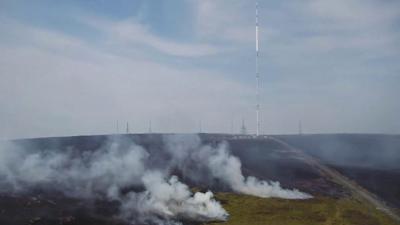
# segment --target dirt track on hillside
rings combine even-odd
[[[310,165],[314,167],[322,173],[331,178],[335,182],[350,190],[355,196],[368,202],[373,205],[377,209],[385,213],[395,220],[400,222],[400,217],[393,209],[389,207],[381,200],[376,196],[363,188],[345,176],[344,176],[335,170],[329,167],[324,165],[314,158],[306,154],[302,151],[290,145],[283,141],[273,137],[268,137],[271,139],[283,145],[289,149],[300,158]]]

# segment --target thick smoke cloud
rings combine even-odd
[[[242,173],[240,160],[229,152],[227,144],[225,143],[220,144],[214,148],[208,145],[202,145],[200,138],[197,136],[185,136],[176,135],[172,136],[166,136],[167,150],[175,157],[173,157],[182,171],[186,171],[186,174],[190,177],[202,177],[203,174],[211,175],[211,179],[217,179],[223,183],[228,185],[232,190],[240,193],[263,197],[274,197],[290,199],[302,199],[311,198],[311,195],[296,190],[291,190],[283,189],[278,182],[274,182],[262,181],[252,176],[245,178]],[[201,175],[197,172],[202,171]]]
[[[104,146],[96,150],[72,149],[30,149],[10,144],[0,145],[0,192],[24,193],[35,189],[56,191],[70,197],[93,199],[102,199],[119,202],[119,217],[134,224],[178,224],[181,219],[197,221],[226,220],[229,215],[214,198],[212,192],[198,192],[193,194],[188,186],[180,181],[174,174],[177,170],[182,179],[195,183],[202,183],[210,187],[215,182],[220,182],[236,192],[263,197],[297,198],[302,199],[312,197],[307,194],[294,190],[282,189],[277,182],[261,181],[254,177],[244,177],[241,171],[241,161],[236,157],[231,155],[226,144],[221,144],[214,146],[203,144],[198,136],[187,136],[173,135],[164,137],[162,151],[151,151],[128,140],[116,139],[111,138]]]
[[[176,217],[191,220],[206,221],[215,219],[216,220],[226,220],[227,216],[227,212],[221,207],[220,203],[213,199],[213,193],[209,191],[205,193],[198,192],[192,195],[187,185],[179,182],[177,177],[173,176],[168,180],[166,181],[161,173],[157,172],[150,172],[145,174],[142,178],[146,191],[139,194],[132,192],[122,199],[123,205],[122,211],[125,218],[129,218],[132,216],[131,209],[135,208],[141,216],[141,222],[145,222],[154,218],[154,214],[162,218],[172,218]]]
[[[2,146],[0,150],[0,165],[1,187],[6,188],[11,191],[19,192],[28,190],[32,187],[42,186],[44,187],[51,186],[54,188],[59,189],[68,196],[90,198],[94,197],[98,194],[105,194],[113,188],[120,188],[140,184],[140,179],[146,171],[145,160],[150,156],[143,148],[134,144],[125,149],[119,148],[118,143],[112,142],[97,151],[88,151],[78,152],[72,149],[65,151],[51,150],[38,150],[22,148],[11,145]]]
[[[271,182],[258,180],[257,178],[250,176],[246,178],[243,175],[241,171],[241,163],[239,159],[229,154],[225,146],[221,146],[216,153],[213,154],[207,162],[209,168],[214,176],[220,179],[229,184],[232,189],[237,192],[262,197],[275,197],[289,199],[304,199],[312,197],[305,193],[303,193],[297,190],[290,190],[284,189],[280,186],[279,182]]]

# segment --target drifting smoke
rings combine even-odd
[[[241,163],[239,159],[231,154],[228,150],[227,144],[223,143],[214,148],[208,145],[202,145],[200,138],[197,136],[185,136],[175,135],[166,137],[167,149],[174,157],[174,161],[180,169],[186,173],[186,176],[193,177],[200,177],[205,174],[213,179],[217,179],[223,183],[228,185],[232,190],[240,193],[252,195],[260,197],[275,197],[289,199],[304,199],[311,198],[312,196],[294,189],[294,190],[283,189],[278,182],[273,182],[263,181],[251,176],[246,178],[243,175],[241,169]],[[202,171],[202,174],[198,174],[198,171]]]
[[[312,197],[305,193],[303,193],[297,190],[289,190],[281,188],[280,183],[278,182],[271,182],[258,180],[257,178],[250,176],[246,178],[243,175],[241,171],[241,164],[240,160],[236,157],[232,156],[226,149],[225,145],[222,145],[209,159],[207,162],[213,176],[218,178],[229,184],[232,189],[237,192],[261,197],[275,197],[289,199],[304,199]]]
[[[26,149],[14,145],[0,146],[0,192],[11,192],[24,193],[36,188],[57,191],[71,197],[93,199],[103,199],[120,202],[120,217],[134,224],[180,224],[176,221],[181,219],[197,221],[227,220],[228,214],[214,198],[213,193],[209,191],[205,193],[198,192],[193,194],[187,185],[179,181],[177,176],[173,175],[174,171],[179,171],[185,180],[210,185],[216,181],[221,182],[229,187],[232,191],[263,197],[297,198],[302,199],[312,197],[297,190],[290,190],[282,189],[278,182],[261,181],[253,177],[244,177],[241,171],[241,163],[238,158],[230,154],[226,144],[221,144],[215,147],[202,144],[199,136],[176,135],[164,137],[163,151],[150,151],[141,146],[137,145],[130,140],[112,139],[106,144],[95,151],[71,149],[61,150]],[[128,145],[120,144],[128,141]]]
[[[154,215],[164,218],[171,218],[176,217],[185,219],[201,221],[218,220],[226,220],[227,214],[225,210],[221,207],[220,203],[213,199],[213,193],[209,191],[205,193],[197,192],[193,196],[189,190],[188,186],[178,181],[178,177],[172,176],[167,182],[159,172],[150,172],[143,176],[142,180],[146,189],[145,192],[138,194],[132,192],[122,200],[124,202],[122,210],[125,218],[129,218],[132,216],[131,209],[134,208],[138,210],[141,222],[147,222],[149,219],[154,221]],[[149,218],[145,217],[150,214]]]

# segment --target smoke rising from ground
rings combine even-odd
[[[96,151],[78,153],[72,150],[64,152],[54,151],[32,151],[10,145],[0,148],[0,186],[2,191],[23,192],[28,191],[32,188],[41,187],[58,191],[70,197],[87,198],[105,198],[111,200],[117,200],[121,205],[121,217],[132,222],[142,222],[155,223],[159,221],[168,221],[172,223],[174,219],[184,218],[198,221],[223,220],[227,219],[227,214],[220,204],[214,200],[212,192],[192,194],[187,185],[178,181],[176,175],[168,178],[164,171],[160,172],[149,171],[145,162],[151,157],[145,149],[132,143],[129,148],[119,148],[118,143],[112,142],[107,146]],[[121,190],[135,186],[143,186],[145,191],[136,193],[132,191],[122,195]],[[140,215],[139,218],[133,215]]]
[[[245,178],[242,173],[240,160],[229,152],[228,147],[226,143],[222,143],[215,147],[207,145],[202,145],[200,138],[197,136],[185,136],[175,135],[166,137],[167,149],[171,154],[182,171],[186,171],[186,173],[193,177],[202,177],[197,171],[205,171],[207,175],[214,179],[217,179],[223,183],[228,184],[231,189],[236,192],[262,197],[275,197],[289,199],[302,199],[311,198],[311,195],[296,190],[291,190],[283,189],[278,182],[273,182],[263,181],[251,176]]]
[[[279,182],[273,182],[263,181],[251,176],[245,178],[241,171],[241,162],[237,157],[230,155],[225,146],[223,144],[218,150],[215,154],[213,154],[207,162],[208,166],[211,170],[212,174],[222,180],[229,184],[232,189],[237,192],[261,197],[275,197],[289,199],[304,199],[312,197],[305,193],[303,193],[297,190],[290,190],[284,189],[280,186]]]
[[[241,170],[241,161],[230,153],[227,145],[223,143],[215,146],[203,144],[198,136],[192,135],[173,135],[163,137],[163,149],[155,151],[140,146],[127,139],[111,138],[105,145],[94,151],[90,150],[68,148],[63,150],[55,149],[29,149],[11,144],[0,145],[0,192],[24,193],[35,189],[57,191],[69,197],[110,200],[119,202],[119,217],[132,223],[159,224],[177,224],[180,219],[199,221],[226,220],[228,215],[219,202],[214,199],[212,191],[192,193],[187,185],[181,182],[174,174],[178,170],[184,180],[209,186],[215,182],[220,182],[236,192],[263,197],[297,198],[302,199],[312,197],[297,190],[283,190],[277,182],[261,181],[254,177],[244,177]]]
[[[226,220],[228,215],[226,211],[221,207],[220,203],[213,199],[213,193],[209,191],[205,193],[197,192],[193,195],[189,189],[188,186],[178,181],[177,176],[171,176],[167,181],[160,172],[150,172],[145,174],[142,178],[146,191],[138,194],[134,192],[131,192],[120,200],[123,202],[122,212],[125,218],[129,218],[132,216],[131,209],[135,208],[141,217],[141,222],[145,222],[154,218],[154,214],[162,218],[174,218],[174,217],[192,220],[202,221],[215,220]]]

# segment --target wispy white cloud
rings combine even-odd
[[[255,5],[245,1],[234,0],[230,1],[223,1],[203,0],[201,1],[192,1],[194,10],[195,28],[197,35],[204,39],[209,40],[229,41],[247,43],[254,41],[254,16],[248,17],[248,12],[253,12]]]
[[[320,21],[328,25],[338,25],[335,27],[342,30],[349,29],[369,29],[372,27],[377,26],[381,29],[386,28],[392,24],[399,15],[398,8],[400,5],[397,1],[390,1],[384,2],[372,0],[327,0],[323,1],[317,0],[308,0],[304,5],[305,10],[312,15],[317,16],[323,21]]]
[[[71,135],[79,133],[114,133],[116,121],[131,121],[131,131],[142,132],[147,130],[148,121],[152,118],[154,130],[169,132],[173,131],[190,132],[198,131],[198,118],[205,120],[204,125],[211,131],[222,131],[220,127],[229,127],[230,119],[226,121],[220,120],[245,104],[241,99],[250,93],[248,88],[236,81],[227,79],[221,75],[207,70],[193,69],[184,69],[150,60],[139,60],[128,55],[119,55],[91,45],[85,41],[40,28],[25,29],[25,25],[14,24],[13,34],[7,35],[22,37],[23,44],[10,42],[0,44],[0,87],[1,91],[0,104],[2,108],[0,115],[2,125],[0,133],[9,137],[59,135]]]
[[[212,55],[222,51],[219,47],[204,43],[184,43],[171,40],[153,34],[147,26],[138,22],[133,18],[120,21],[114,21],[91,17],[93,18],[85,18],[82,22],[94,27],[102,32],[111,40],[120,44],[127,45],[132,44],[133,48],[139,45],[144,45],[154,49],[164,54],[182,57],[198,57]]]
[[[235,129],[239,126],[241,116],[245,118],[250,132],[254,126],[254,20],[254,2],[235,0],[183,0],[190,5],[193,15],[181,19],[190,19],[192,36],[178,40],[159,34],[157,25],[133,17],[118,19],[81,12],[73,16],[74,22],[95,31],[95,37],[82,35],[78,32],[66,32],[60,27],[35,26],[29,21],[13,22],[0,19],[0,105],[1,134],[11,137],[87,133],[107,133],[114,129],[116,120],[131,121],[132,131],[147,131],[148,120],[152,119],[155,130],[163,131],[196,131],[200,118],[206,131],[229,131],[231,118],[235,118]],[[306,131],[315,132],[400,132],[400,127],[396,121],[400,106],[397,98],[400,88],[399,68],[400,39],[398,3],[394,1],[360,0],[329,0],[323,1],[308,0],[304,1],[260,1],[261,48],[260,67],[262,78],[262,108],[264,131],[270,133],[296,132],[298,119],[303,120]]]

